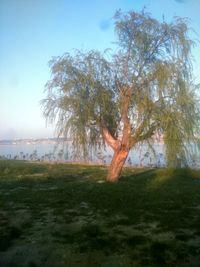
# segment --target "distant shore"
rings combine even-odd
[[[35,139],[31,138],[27,138],[25,139],[4,139],[0,140],[0,145],[10,145],[27,144],[25,145],[34,144],[42,143],[49,144],[57,144],[59,142],[67,142],[71,141],[71,139],[63,138],[39,138]]]
[[[1,139],[0,141],[0,145],[16,145],[23,144],[27,145],[32,144],[30,145],[37,144],[42,144],[40,143],[47,144],[56,144],[64,142],[69,142],[73,140],[69,138],[59,137],[61,138],[53,137],[51,138],[32,138],[14,139]],[[163,143],[163,139],[162,136],[155,136],[154,139],[155,143]]]

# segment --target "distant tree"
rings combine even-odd
[[[65,151],[64,158],[66,161],[69,159],[69,155],[68,150],[66,153]]]
[[[20,159],[23,159],[24,152],[22,150],[20,153]]]
[[[60,149],[57,155],[60,162],[63,158],[64,152],[64,150],[63,149]]]
[[[69,151],[69,148],[68,141],[65,146],[64,160],[67,160],[65,161],[69,160],[69,153],[70,155]]]
[[[106,163],[106,159],[104,158],[106,158],[104,154],[103,155],[103,151],[99,150],[97,153],[97,157],[99,161],[100,164],[105,164]]]
[[[33,160],[37,160],[38,156],[36,148],[33,152],[32,156],[33,158]]]
[[[30,160],[37,160],[38,156],[37,154],[37,150],[35,149],[32,154],[29,155]]]
[[[187,20],[175,17],[171,23],[157,21],[144,11],[137,13],[132,11],[123,15],[120,11],[115,14],[115,29],[118,39],[117,43],[118,47],[114,54],[95,51],[84,52],[78,51],[73,56],[67,53],[60,57],[53,58],[50,63],[52,78],[46,85],[47,98],[42,101],[44,115],[49,122],[57,121],[58,136],[70,136],[73,140],[74,147],[80,150],[86,157],[88,148],[106,144],[112,148],[114,153],[107,177],[107,181],[117,181],[130,150],[137,144],[143,142],[149,142],[156,133],[162,134],[166,148],[167,165],[176,167],[180,164],[186,163],[189,145],[195,138],[195,132],[198,127],[199,117],[196,92],[197,86],[193,83],[191,49],[194,43],[188,36],[189,29]]]

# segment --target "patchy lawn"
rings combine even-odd
[[[200,263],[200,170],[147,170],[125,169],[123,176],[118,183],[112,184],[105,182],[106,169],[98,166],[88,166],[68,164],[43,164],[14,161],[0,161],[0,267],[7,267],[103,267],[152,267],[160,266],[193,267],[198,267]]]

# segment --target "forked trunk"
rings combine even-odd
[[[119,180],[121,173],[123,167],[129,152],[129,150],[127,150],[119,149],[115,151],[114,154],[111,164],[109,168],[107,177],[107,181],[113,182],[117,182]]]
[[[130,144],[131,130],[131,126],[128,115],[130,99],[131,97],[131,88],[127,88],[123,86],[119,88],[121,99],[121,105],[120,109],[121,117],[121,121],[123,124],[122,134],[122,138],[121,139],[117,139],[112,136],[109,131],[104,122],[102,125],[102,134],[108,145],[112,147],[114,151],[114,155],[111,164],[109,168],[107,177],[107,181],[113,182],[117,182],[119,180],[121,173],[123,167],[126,160],[131,147]]]

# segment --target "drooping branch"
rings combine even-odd
[[[158,126],[158,124],[153,123],[152,125],[148,126],[148,129],[146,129],[147,127],[147,119],[144,119],[137,129],[134,134],[131,138],[130,147],[133,147],[136,143],[141,142],[145,140],[147,140],[153,136]]]
[[[144,129],[146,124],[146,120],[144,118],[142,122],[140,125],[139,125],[134,134],[133,136],[132,134],[131,140],[131,144],[130,144],[132,148],[138,141],[138,140]]]
[[[153,136],[157,127],[157,126],[158,125],[155,124],[151,125],[147,131],[138,137],[138,142],[140,142],[146,140],[147,140]]]

